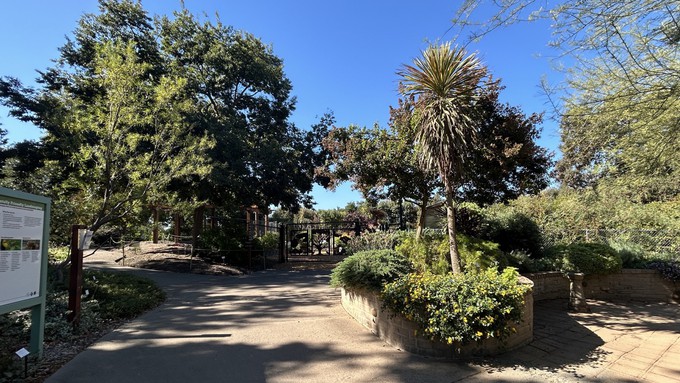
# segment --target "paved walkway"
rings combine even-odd
[[[240,277],[207,276],[125,269],[152,278],[168,293],[168,299],[164,304],[105,336],[50,377],[46,382],[165,382],[440,382],[479,381],[518,382],[635,382],[639,381],[680,382],[680,306],[660,304],[616,305],[593,301],[591,314],[568,314],[564,309],[565,302],[539,303],[535,310],[535,341],[528,346],[496,358],[463,362],[427,359],[394,349],[363,328],[344,312],[339,302],[339,292],[328,286],[328,271],[267,271]]]

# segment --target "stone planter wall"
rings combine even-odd
[[[342,306],[358,322],[392,346],[415,354],[432,357],[452,359],[464,358],[475,355],[494,355],[517,348],[533,341],[533,298],[530,290],[526,295],[522,322],[516,325],[516,332],[503,342],[492,339],[463,346],[455,344],[449,345],[439,342],[434,342],[417,335],[418,331],[416,324],[403,318],[399,315],[395,315],[390,311],[382,308],[382,304],[376,293],[364,290],[347,290],[342,288]],[[531,283],[527,279],[525,283]]]
[[[663,278],[657,270],[624,269],[620,273],[607,275],[593,275],[585,277],[583,285],[586,298],[610,301],[632,300],[637,301],[666,302],[673,302],[674,298],[674,294],[678,293],[677,288],[673,283]]]
[[[673,283],[662,278],[658,271],[654,270],[625,269],[618,273],[607,275],[588,275],[584,277],[583,286],[586,299],[594,299],[610,301],[624,301],[628,300],[639,301],[670,302],[677,298],[678,288]],[[534,282],[534,302],[548,299],[568,299],[570,295],[569,279],[560,272],[545,272],[541,273],[526,274],[525,276]]]
[[[570,296],[570,280],[565,275],[560,272],[542,272],[523,275],[534,283],[533,296],[534,301],[539,301],[553,299],[568,299]]]

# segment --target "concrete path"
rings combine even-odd
[[[328,287],[328,273],[321,271],[267,271],[240,277],[207,276],[125,269],[152,278],[168,293],[168,299],[162,306],[128,323],[104,337],[55,373],[47,382],[165,382],[453,382],[464,381],[543,382],[584,381],[593,382],[680,381],[680,326],[678,305],[644,305],[620,306],[594,302],[592,314],[567,314],[561,302],[536,305],[535,343],[497,358],[462,362],[434,360],[412,355],[389,346],[355,322],[340,306],[339,291]]]

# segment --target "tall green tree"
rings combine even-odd
[[[191,105],[184,90],[186,80],[178,77],[162,76],[156,81],[148,76],[148,64],[139,61],[133,41],[125,43],[109,42],[95,47],[96,54],[93,60],[93,76],[87,78],[95,88],[101,90],[100,95],[84,102],[74,95],[64,94],[64,102],[70,104],[73,111],[66,126],[81,144],[71,157],[78,170],[72,173],[63,186],[82,192],[82,207],[90,212],[90,230],[95,231],[106,224],[126,217],[150,202],[169,199],[165,189],[171,181],[185,177],[206,175],[211,169],[203,153],[214,144],[206,137],[198,139],[191,135],[183,116]]]
[[[499,102],[499,94],[504,88],[501,81],[489,78],[478,91],[479,95],[476,105],[479,128],[476,147],[468,151],[468,163],[464,179],[457,191],[457,198],[462,201],[473,202],[481,207],[496,203],[506,203],[523,195],[535,195],[550,185],[549,173],[553,165],[552,156],[546,149],[538,145],[536,141],[540,136],[540,130],[538,126],[542,121],[542,116],[536,113],[527,116],[518,108]]]
[[[152,23],[140,3],[127,0],[100,0],[100,14],[85,14],[73,34],[62,48],[54,66],[41,72],[37,80],[39,88],[24,87],[18,79],[4,78],[0,80],[0,102],[9,107],[11,115],[23,121],[32,123],[43,130],[44,135],[39,143],[15,145],[17,152],[29,155],[31,159],[16,157],[12,169],[13,186],[26,189],[40,187],[42,194],[52,196],[55,218],[52,228],[57,241],[68,241],[68,225],[76,222],[87,223],[96,229],[107,223],[121,222],[120,216],[130,216],[129,203],[118,204],[123,200],[135,201],[136,206],[144,205],[145,200],[111,195],[116,186],[89,183],[96,178],[97,168],[105,165],[100,150],[106,135],[101,132],[101,126],[120,127],[127,124],[110,123],[121,115],[115,115],[115,110],[105,110],[104,105],[114,106],[113,99],[133,98],[142,93],[151,99],[142,99],[138,106],[140,110],[153,104],[156,92],[138,90],[155,88],[161,76],[158,47],[152,32]],[[130,140],[138,139],[137,151],[124,153],[132,162],[154,150],[142,137],[151,135],[152,131],[168,121],[163,121],[166,111],[159,113],[154,124],[148,121],[149,110],[144,110],[129,136]],[[114,44],[125,65],[136,65],[130,78],[123,75],[114,76],[113,54],[104,54],[105,47],[113,49]],[[124,81],[135,82],[131,95],[116,94],[116,88],[125,88]],[[133,172],[128,166],[129,176],[136,177],[146,174]],[[109,201],[92,210],[98,198],[102,201]],[[21,179],[30,170],[30,182]],[[105,122],[107,112],[114,120]],[[114,175],[123,173],[114,166]]]
[[[324,186],[332,189],[340,182],[351,181],[354,188],[360,191],[366,199],[375,203],[383,199],[389,199],[403,205],[403,200],[416,204],[419,208],[421,218],[417,227],[416,234],[418,238],[424,226],[425,210],[432,194],[438,185],[438,179],[434,172],[422,169],[417,160],[417,154],[412,144],[413,140],[410,123],[412,104],[400,101],[400,107],[392,110],[389,130],[376,125],[371,128],[353,126],[333,128],[322,142],[327,156],[324,165],[317,168],[317,174],[324,176],[327,181]]]
[[[238,206],[255,204],[262,207],[278,205],[291,210],[311,203],[307,193],[311,191],[314,175],[315,147],[319,145],[315,129],[323,129],[323,122],[309,132],[303,131],[289,122],[296,100],[291,95],[292,84],[283,71],[283,61],[273,53],[271,48],[249,33],[238,31],[219,22],[201,22],[186,10],[174,13],[174,18],[162,17],[158,22],[162,52],[169,63],[168,70],[186,77],[195,103],[189,117],[214,137],[218,144],[207,153],[213,162],[212,174],[196,189],[205,198],[218,205]]]
[[[569,85],[573,92],[566,100],[561,126],[563,159],[558,163],[557,172],[559,180],[572,187],[599,185],[625,191],[631,200],[645,202],[670,200],[680,195],[680,160],[676,154],[680,149],[680,87],[680,1],[646,1],[636,2],[612,2],[606,5],[592,4],[569,16],[569,8],[566,4],[559,10],[563,16],[558,30],[561,44],[576,47],[579,51],[575,67],[569,74]],[[576,18],[586,25],[577,29]],[[578,33],[576,38],[566,38],[568,33]]]
[[[416,96],[416,141],[419,147],[423,164],[428,169],[437,169],[443,183],[445,192],[451,263],[453,273],[461,273],[461,267],[456,238],[454,197],[460,183],[468,152],[473,145],[478,127],[474,117],[476,96],[479,84],[486,72],[474,54],[468,55],[463,48],[452,47],[449,42],[438,46],[431,46],[422,53],[422,58],[415,58],[413,65],[405,65],[399,73],[404,82],[403,94]]]
[[[34,165],[46,170],[48,194],[70,206],[55,206],[55,210],[69,211],[70,220],[87,219],[94,228],[112,222],[131,209],[140,213],[148,203],[188,207],[207,201],[232,211],[254,204],[264,207],[279,205],[293,209],[311,202],[309,195],[314,179],[314,166],[321,154],[319,143],[328,124],[323,119],[309,131],[296,128],[288,119],[296,101],[290,94],[292,86],[283,71],[283,63],[269,47],[253,36],[216,22],[201,22],[184,9],[171,17],[150,17],[138,0],[100,0],[99,14],[85,14],[60,52],[54,66],[41,72],[37,88],[26,87],[18,79],[0,78],[0,103],[8,107],[13,117],[35,124],[44,131],[44,138],[32,148],[40,152],[38,160],[24,163],[14,157],[11,168],[18,171]],[[97,219],[85,213],[96,211]],[[94,194],[98,194],[101,204],[97,204]]]

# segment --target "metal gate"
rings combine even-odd
[[[282,257],[284,261],[288,261],[291,256],[319,257],[343,255],[346,248],[346,243],[351,237],[360,235],[361,231],[361,226],[359,221],[343,221],[341,222],[315,223],[308,223],[288,224],[280,231],[283,236],[282,242],[283,252]]]

